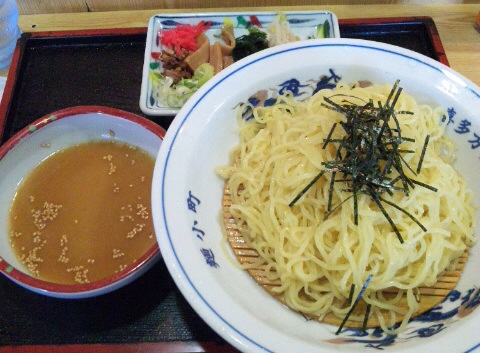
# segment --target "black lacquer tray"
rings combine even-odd
[[[115,292],[95,298],[78,300],[65,300],[46,297],[30,292],[0,275],[0,352],[113,352],[236,352],[197,315],[180,293],[169,274],[164,262],[161,261],[138,280]],[[114,107],[144,116],[139,107],[139,99],[147,28],[26,33],[19,39],[0,107],[0,138],[2,143],[31,122],[56,110],[79,105],[96,105]],[[340,20],[341,37],[375,40],[414,50],[449,65],[432,18],[395,18]],[[167,129],[174,117],[147,117]]]

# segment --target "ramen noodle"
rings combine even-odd
[[[279,97],[276,104],[270,107],[248,108],[254,117],[245,120],[245,108],[238,111],[240,143],[231,151],[231,164],[217,169],[226,180],[233,200],[229,211],[247,244],[259,253],[259,260],[249,266],[263,269],[268,279],[281,283],[271,290],[281,296],[290,308],[321,319],[330,312],[342,320],[351,308],[352,289],[355,298],[363,288],[362,300],[371,306],[370,315],[376,316],[383,330],[393,333],[401,331],[419,308],[419,287],[433,286],[442,272],[455,266],[458,258],[473,244],[474,208],[471,194],[467,192],[465,181],[452,166],[456,146],[444,134],[443,109],[420,104],[412,97],[404,93],[400,95],[394,107],[402,135],[410,138],[400,145],[402,149],[416,152],[402,154],[403,161],[414,168],[404,168],[406,174],[429,188],[417,185],[409,190],[408,195],[400,191],[385,193],[380,197],[390,202],[382,205],[392,222],[387,219],[371,196],[364,193],[357,196],[356,207],[346,191],[348,182],[331,187],[332,173],[325,173],[302,195],[302,190],[325,168],[325,163],[336,158],[339,144],[331,143],[325,148],[327,137],[332,141],[340,141],[345,132],[340,128],[332,130],[332,125],[345,123],[345,115],[326,106],[325,97],[338,104],[346,101],[361,105],[371,101],[384,103],[392,90],[392,85],[377,85],[362,87],[340,86],[333,90],[322,90],[306,101],[296,102],[290,95]],[[353,313],[348,320],[364,321],[364,314]],[[385,293],[392,288],[398,289],[398,295],[389,296]],[[414,170],[421,159],[422,168],[418,174]],[[395,225],[403,241],[398,238],[391,224]],[[342,205],[329,211],[329,197],[332,205]],[[396,129],[395,120],[390,120],[390,128]],[[301,196],[295,204],[290,204],[297,195]],[[406,299],[407,305],[400,305],[401,298]],[[427,135],[429,139],[428,148],[424,149]],[[401,316],[401,325],[393,327]],[[353,219],[357,211],[358,225]],[[386,318],[381,314],[388,311]]]

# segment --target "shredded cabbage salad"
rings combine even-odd
[[[214,67],[208,63],[201,64],[194,72],[194,75],[189,79],[182,79],[178,84],[173,84],[173,79],[170,77],[162,75],[158,70],[150,72],[150,77],[152,84],[152,94],[155,100],[164,104],[171,108],[181,108],[189,98],[204,84],[214,75]]]

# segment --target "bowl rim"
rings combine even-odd
[[[42,280],[31,276],[19,270],[0,257],[0,273],[17,283],[37,292],[51,296],[55,296],[65,298],[74,298],[80,296],[84,297],[102,294],[97,292],[111,287],[119,281],[127,279],[138,271],[143,269],[154,260],[160,258],[160,251],[157,241],[142,256],[126,268],[111,276],[91,283],[70,285],[54,283]],[[163,141],[166,132],[162,127],[147,119],[138,115],[120,109],[91,105],[93,106],[78,106],[62,109],[46,115],[36,120],[22,129],[10,138],[0,148],[0,161],[11,150],[23,140],[33,133],[55,121],[60,120],[64,118],[94,113],[108,115],[133,122],[145,128],[156,135]]]
[[[176,236],[171,235],[167,221],[165,196],[163,192],[166,188],[165,175],[174,145],[178,136],[184,129],[190,116],[205,97],[212,93],[215,87],[244,68],[260,60],[286,52],[312,47],[333,46],[340,47],[346,45],[363,49],[370,49],[404,57],[423,64],[434,70],[439,72],[448,77],[451,75],[460,80],[464,88],[480,99],[480,88],[468,78],[442,63],[411,50],[388,44],[359,39],[336,38],[330,39],[312,40],[281,45],[258,52],[232,65],[212,78],[190,98],[172,122],[165,138],[165,142],[158,156],[153,185],[153,195],[156,195],[156,199],[152,199],[155,218],[155,228],[162,230],[157,232],[157,236],[168,270],[174,279],[177,286],[194,309],[210,327],[238,349],[244,349],[248,351],[270,351],[268,347],[258,340],[259,336],[254,337],[246,335],[238,329],[211,305],[213,301],[211,297],[202,295],[197,285],[183,265],[179,255],[175,250],[171,240]]]

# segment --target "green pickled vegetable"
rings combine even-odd
[[[329,38],[330,36],[330,24],[328,20],[326,20],[323,25],[317,26],[316,29],[316,38]]]
[[[193,79],[197,81],[197,88],[201,87],[201,86],[214,76],[214,69],[212,65],[208,63],[202,63],[195,71],[193,77]]]

